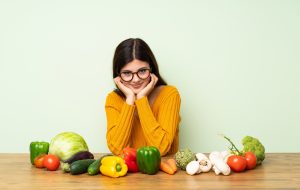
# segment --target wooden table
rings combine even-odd
[[[138,173],[128,173],[125,177],[117,178],[111,178],[101,175],[91,176],[84,174],[76,176],[64,173],[60,170],[52,172],[42,169],[38,169],[30,165],[28,154],[6,154],[2,153],[0,156],[0,166],[1,170],[0,179],[0,190],[16,189],[20,190],[39,189],[54,189],[58,190],[79,189],[131,189],[300,189],[300,153],[294,154],[267,154],[266,159],[262,165],[253,170],[249,170],[242,173],[233,173],[228,176],[221,175],[217,176],[212,172],[204,173],[194,176],[189,176],[183,171],[178,171],[175,175],[171,175],[161,172],[155,175],[149,175]]]

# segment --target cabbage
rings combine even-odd
[[[84,139],[80,135],[73,132],[64,132],[57,135],[51,140],[49,148],[49,154],[53,154],[57,156],[63,161],[67,160],[75,154],[81,151],[88,151],[88,147]]]

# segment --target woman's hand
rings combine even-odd
[[[148,96],[154,88],[158,80],[157,76],[156,75],[151,73],[151,80],[149,84],[137,94],[136,98],[139,99],[145,96]]]
[[[136,98],[135,99],[135,95],[134,93],[131,89],[127,87],[121,82],[121,78],[119,76],[115,78],[114,77],[114,81],[115,83],[118,87],[124,94],[126,97],[126,103],[130,105],[134,105],[134,102]]]

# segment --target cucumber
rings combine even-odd
[[[95,175],[99,174],[100,170],[99,167],[100,169],[101,162],[101,158],[96,160],[88,167],[87,173],[90,175]]]
[[[87,171],[89,175],[96,175],[100,173],[101,160],[105,157],[108,156],[112,156],[112,154],[104,154],[104,155],[100,157],[100,158],[96,160],[89,166]]]
[[[81,174],[86,173],[89,166],[91,164],[96,160],[94,159],[86,159],[82,160],[78,160],[74,162],[70,165],[70,173],[73,175]]]

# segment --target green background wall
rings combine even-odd
[[[221,1],[212,0],[202,1],[162,1],[158,0],[144,1],[42,1],[38,0],[16,1],[0,0],[0,113],[1,141],[0,152],[28,152],[29,142],[36,140],[50,141],[56,134],[66,131],[73,131],[82,135],[86,140],[92,152],[108,152],[105,136],[106,130],[106,120],[104,105],[106,96],[114,87],[111,71],[112,58],[115,48],[121,41],[130,37],[138,37],[144,39],[153,50],[159,63],[162,74],[169,84],[175,85],[179,89],[182,98],[180,136],[180,148],[189,147],[196,152],[207,152],[226,149],[228,144],[217,134],[227,134],[237,145],[244,135],[251,135],[260,139],[265,146],[267,152],[299,152],[300,114],[300,1],[285,0]]]

